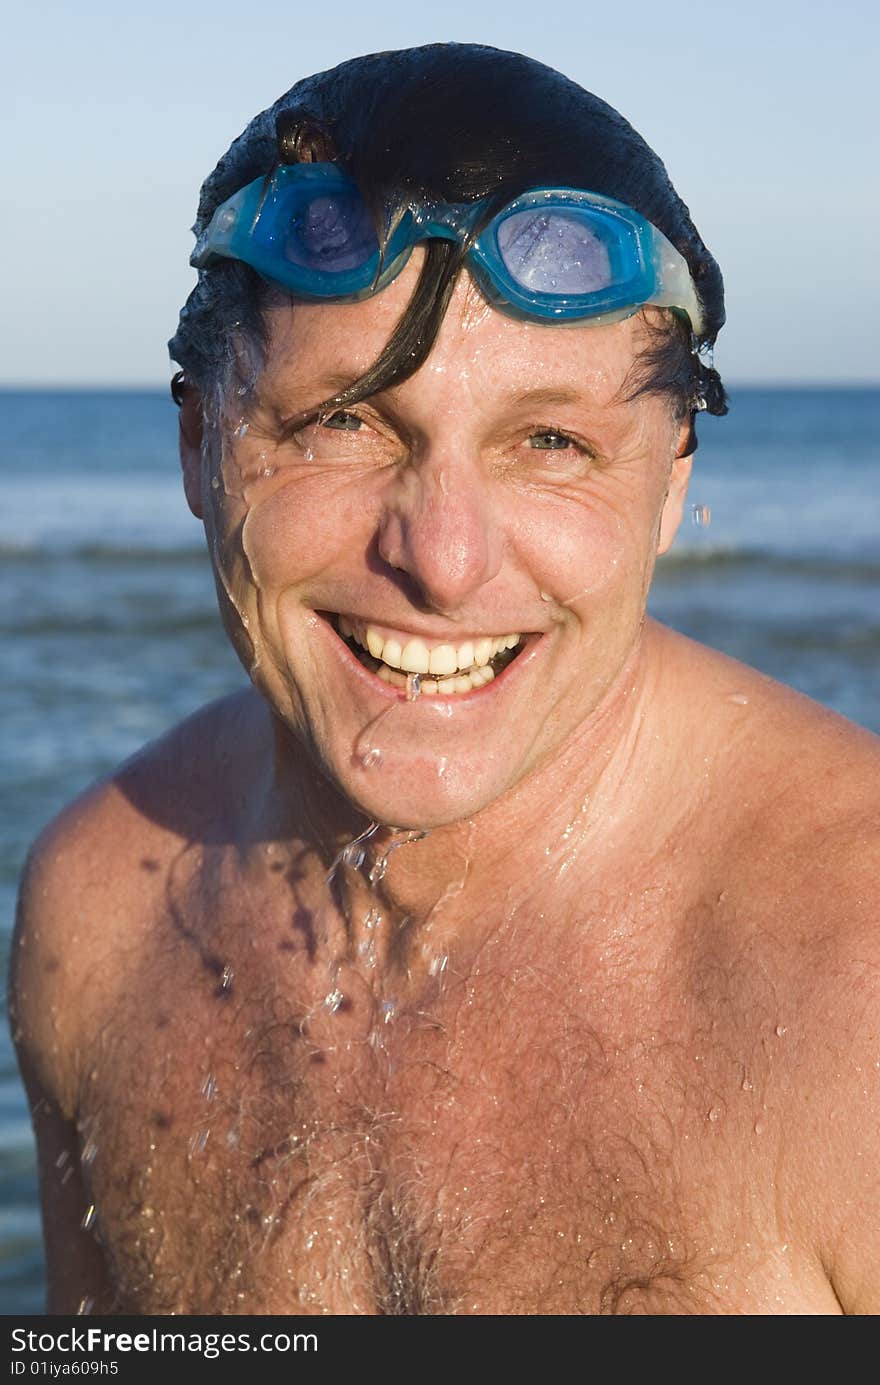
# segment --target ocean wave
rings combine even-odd
[[[760,547],[739,547],[729,544],[708,544],[674,550],[657,561],[657,577],[659,581],[684,574],[705,572],[743,574],[762,572],[773,575],[873,583],[880,583],[880,558],[870,553],[803,552],[799,553],[780,552]],[[136,565],[205,564],[206,549],[202,533],[197,532],[191,542],[181,541],[180,535],[168,536],[167,541],[151,536],[147,541],[121,542],[115,539],[104,542],[51,539],[0,540],[0,563],[13,565],[37,562],[42,564],[71,561],[94,566],[112,565],[123,568]]]
[[[206,547],[203,534],[199,532],[190,544],[174,535],[164,542],[160,537],[128,543],[84,541],[74,538],[0,539],[0,562],[14,563],[31,561],[77,560],[86,563],[123,565],[130,564],[165,564],[171,562],[204,562],[206,558]]]
[[[738,547],[731,545],[706,546],[674,550],[657,561],[657,579],[692,571],[743,573],[765,572],[769,575],[786,575],[803,578],[815,578],[876,583],[880,582],[880,558],[873,555],[809,552],[795,553],[775,551],[758,547]]]
[[[40,638],[61,636],[66,638],[95,637],[171,637],[177,635],[193,635],[220,630],[220,623],[216,605],[211,604],[200,610],[177,613],[158,612],[154,618],[145,617],[143,613],[123,610],[110,616],[89,612],[81,614],[65,612],[59,614],[47,613],[13,621],[0,620],[0,636]]]

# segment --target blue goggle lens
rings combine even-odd
[[[546,211],[532,209],[515,212],[505,218],[496,229],[496,245],[503,264],[519,286],[536,293],[579,296],[607,289],[612,281],[611,259],[606,244],[592,229],[582,214],[562,209]]]
[[[378,253],[376,234],[368,211],[357,192],[341,192],[298,199],[299,205],[291,208],[291,216],[281,248],[284,261],[303,270],[324,273],[343,273],[358,269],[370,262]]]

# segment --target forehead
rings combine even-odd
[[[447,310],[426,363],[398,388],[401,393],[427,389],[439,377],[450,383],[467,384],[469,393],[508,394],[544,388],[576,393],[593,406],[610,407],[618,398],[645,341],[642,314],[608,325],[579,324],[567,326],[520,321],[489,305],[465,268],[457,278]],[[334,395],[358,379],[376,362],[405,311],[416,287],[424,251],[417,250],[399,275],[378,294],[359,303],[290,304],[289,300],[271,302],[267,312],[267,352],[258,392],[268,400],[279,393],[316,394],[312,402]]]

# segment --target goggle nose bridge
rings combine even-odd
[[[443,239],[458,243],[470,235],[479,218],[484,203],[481,201],[473,204],[453,204],[437,202],[410,207],[409,211],[417,239]]]

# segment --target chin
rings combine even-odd
[[[511,783],[510,770],[500,773],[500,766],[493,771],[482,765],[482,775],[471,759],[437,755],[408,755],[384,748],[377,763],[350,762],[329,773],[336,787],[346,800],[369,818],[390,827],[430,830],[453,825],[473,818],[502,796]]]

